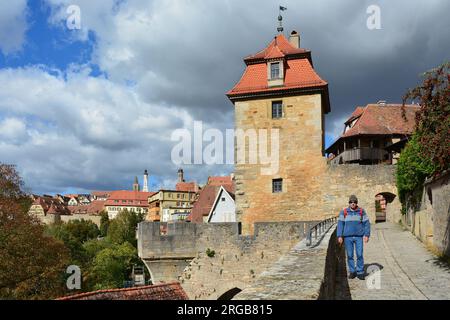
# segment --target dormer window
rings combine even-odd
[[[271,74],[271,79],[279,79],[280,77],[280,64],[279,62],[275,62],[270,64]]]
[[[284,82],[283,80],[284,78],[284,69],[283,62],[282,60],[280,61],[267,62],[267,69],[268,87],[281,86],[283,86]]]

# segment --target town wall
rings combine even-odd
[[[307,222],[297,221],[293,222],[269,222],[255,223],[253,236],[246,236],[241,234],[239,223],[225,223],[197,224],[182,222],[167,223],[167,234],[161,234],[161,227],[165,223],[153,222],[141,222],[138,227],[138,253],[149,268],[153,278],[153,283],[174,281],[179,280],[190,299],[216,299],[229,290],[235,288],[242,289],[253,281],[257,275],[305,237],[306,231],[317,221]],[[178,273],[182,266],[186,266],[186,261],[190,262],[183,272]]]

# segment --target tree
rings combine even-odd
[[[100,235],[104,238],[107,234],[110,222],[109,219],[108,213],[104,210],[102,210],[100,214],[101,218],[100,225]]]
[[[44,228],[38,219],[27,214],[30,201],[21,189],[23,182],[13,166],[0,163],[0,294],[0,298],[11,299],[44,299],[58,296],[64,292],[64,277],[69,258],[68,251],[61,242],[44,235]]]
[[[450,69],[450,63],[448,62],[432,70],[424,73],[424,79],[423,83],[415,88],[408,91],[403,98],[404,105],[407,99],[419,99],[421,107],[416,116],[416,126],[417,142],[420,147],[418,151],[421,158],[430,160],[433,165],[434,170],[431,174],[436,175],[450,167]],[[402,115],[405,117],[405,110]]]
[[[94,290],[110,288],[118,288],[123,287],[124,281],[128,280],[132,270],[133,265],[139,263],[139,259],[137,255],[137,249],[127,242],[120,244],[114,244],[98,252],[93,260],[92,265],[86,278],[89,286]]]
[[[91,221],[85,220],[73,220],[66,223],[58,223],[48,226],[46,230],[47,234],[52,236],[57,239],[63,241],[66,246],[70,251],[72,259],[71,263],[82,266],[88,261],[85,250],[83,246],[83,243],[91,239],[96,239],[100,232],[96,224]]]
[[[413,200],[416,202],[420,201],[423,183],[426,177],[430,175],[434,172],[436,167],[428,157],[423,157],[422,147],[419,143],[419,137],[418,133],[414,133],[402,152],[399,159],[397,166],[396,179],[397,177],[397,185],[401,202],[404,203],[406,199],[407,195],[411,195]]]
[[[132,211],[129,211],[125,209],[118,214],[115,219],[111,220],[108,230],[108,237],[113,243],[120,244],[127,242],[131,244],[135,247],[137,247],[136,233],[136,229],[139,222],[143,221],[143,216]]]

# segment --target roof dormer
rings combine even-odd
[[[268,61],[267,64],[267,71],[268,87],[283,86],[284,82],[284,64],[282,59],[280,60]]]

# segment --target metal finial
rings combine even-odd
[[[277,31],[281,33],[284,29],[282,25],[282,19],[283,19],[281,15],[281,11],[283,11],[287,10],[287,8],[280,5],[279,8],[279,15],[278,17],[279,25],[277,29]]]

